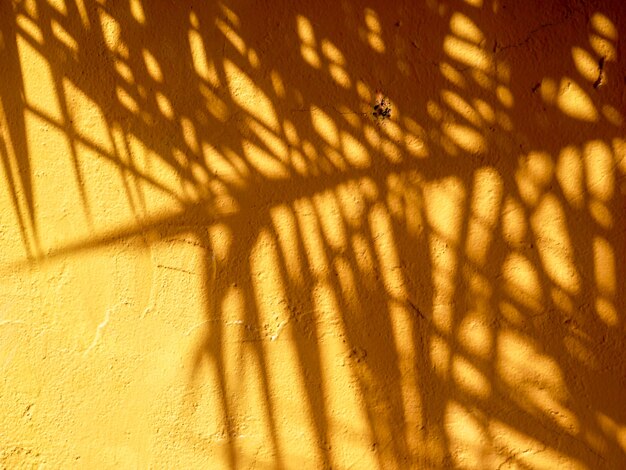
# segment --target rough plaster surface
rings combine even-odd
[[[621,0],[594,1],[434,0],[362,1],[196,1],[18,0],[0,2],[0,161],[0,468],[430,469],[626,469],[625,272],[626,268],[625,3]],[[385,96],[391,104],[391,118],[373,117],[375,103]]]

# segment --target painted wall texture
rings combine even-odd
[[[615,469],[626,468],[626,275],[626,4],[621,0],[343,0],[289,1],[5,0],[0,7],[0,468],[93,469]]]

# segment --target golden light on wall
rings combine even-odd
[[[419,0],[380,6],[363,2],[277,3],[268,8],[242,2],[144,2],[18,0],[0,3],[0,275],[0,369],[5,377],[0,388],[0,467],[125,468],[529,468],[618,468],[626,458],[623,345],[625,256],[624,203],[626,168],[622,34],[625,20],[619,0],[572,10],[566,4],[547,9],[541,2]]]

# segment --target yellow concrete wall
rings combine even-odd
[[[578,1],[510,0],[286,1],[2,0],[0,14],[0,468],[309,469],[626,469],[626,375],[625,346],[626,202],[626,4],[621,0]],[[390,101],[391,118],[373,116],[373,105],[384,96]]]

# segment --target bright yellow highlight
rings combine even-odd
[[[333,10],[316,3],[172,2],[166,11],[147,0],[8,0],[0,3],[0,388],[0,468],[404,469],[621,468],[626,445],[623,406],[624,289],[626,164],[624,59],[618,0],[603,0],[603,8],[567,17],[540,2],[401,0],[388,5],[342,1]],[[380,116],[381,97],[386,97],[392,114]]]
[[[474,22],[469,18],[461,13],[455,12],[450,19],[450,30],[457,36],[462,39],[476,44],[480,44],[484,40],[484,36],[482,32]]]
[[[588,95],[574,81],[567,79],[563,79],[558,92],[557,103],[560,109],[568,116],[579,120],[592,122],[597,120],[598,116],[597,111]]]

